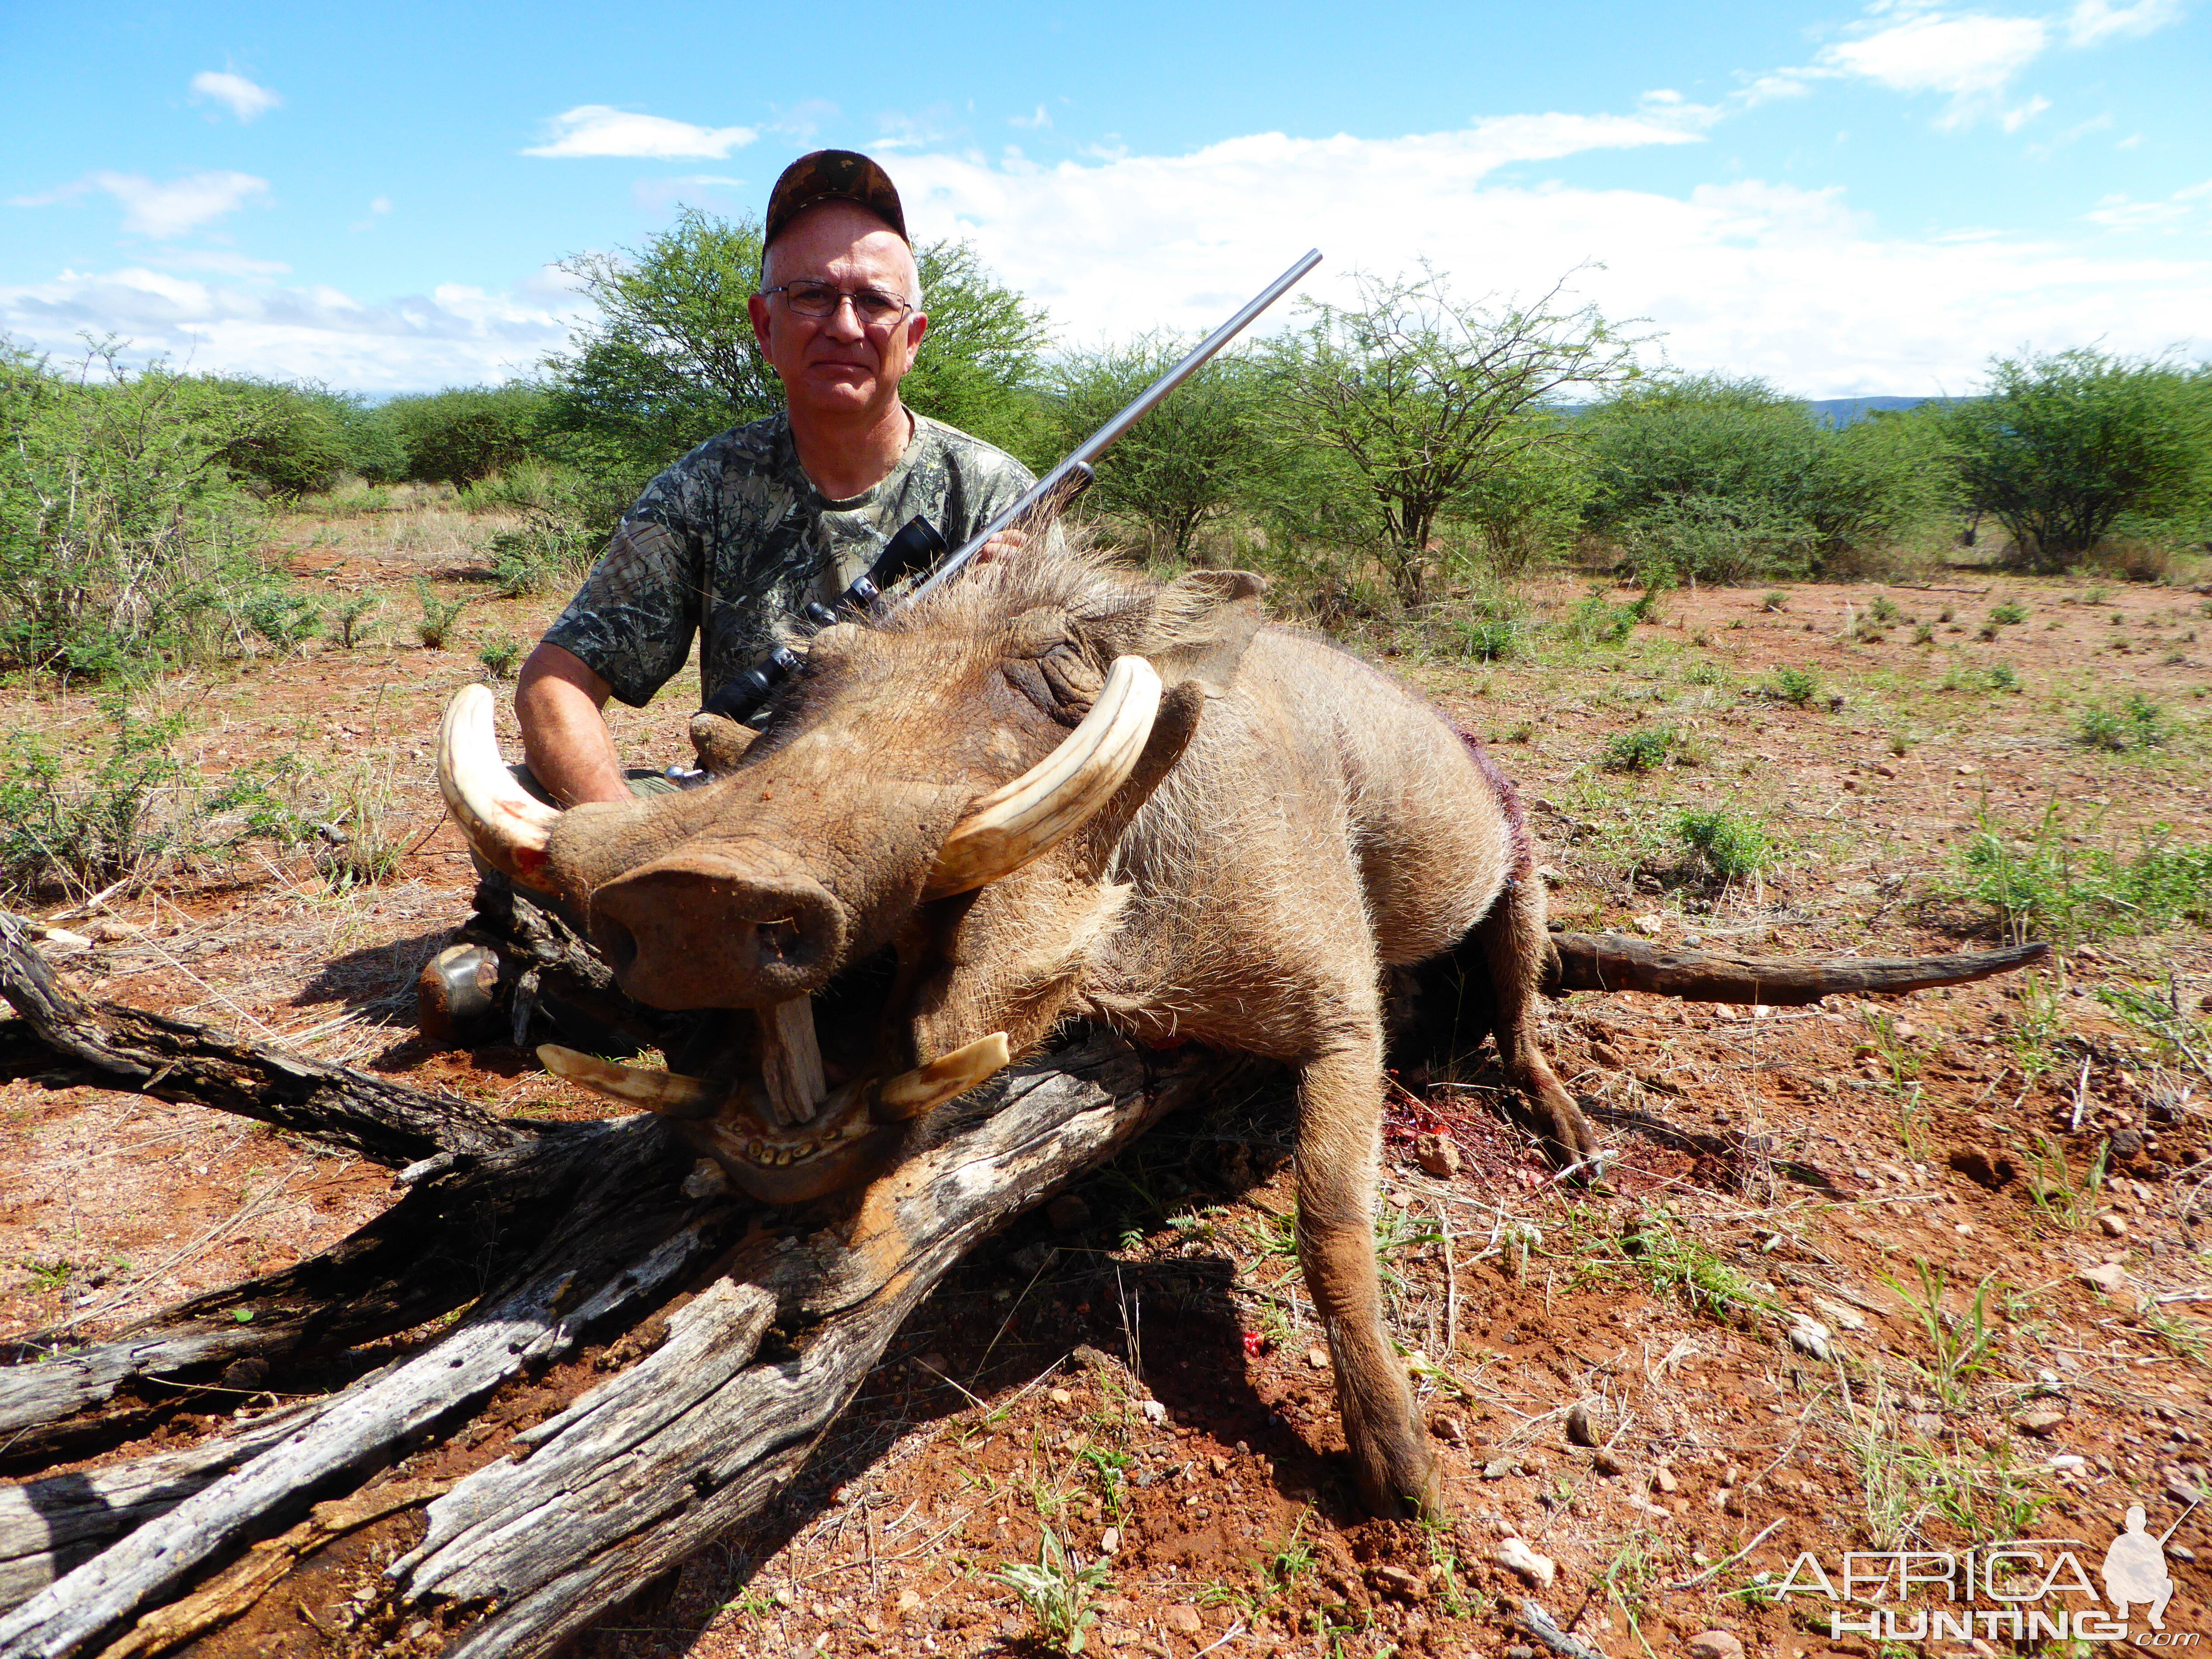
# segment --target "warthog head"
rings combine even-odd
[[[807,641],[805,668],[757,738],[729,726],[698,735],[716,780],[683,793],[557,812],[522,794],[497,758],[489,692],[471,687],[449,708],[441,748],[441,784],[472,843],[496,867],[580,911],[625,994],[660,1009],[750,1011],[750,1018],[701,1021],[702,1036],[670,1058],[684,1075],[619,1067],[553,1048],[541,1051],[553,1070],[687,1121],[694,1140],[756,1197],[796,1202],[860,1178],[896,1153],[902,1121],[977,1085],[1049,1030],[1126,890],[1109,878],[1114,844],[1194,737],[1207,692],[1225,686],[1260,621],[1256,577],[1201,572],[1163,586],[1079,553],[1042,552],[981,568],[890,619],[837,623]]]

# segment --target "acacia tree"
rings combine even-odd
[[[755,344],[746,301],[757,289],[762,251],[762,225],[748,216],[732,221],[685,209],[672,227],[635,252],[580,255],[561,267],[580,281],[598,314],[576,331],[571,353],[547,360],[551,423],[636,470],[656,470],[714,434],[773,412],[783,404],[781,388]],[[1047,334],[1043,313],[991,277],[965,244],[940,241],[915,250],[931,326],[901,392],[909,406],[1022,453],[1030,453],[1036,419],[1029,392]]]
[[[1970,509],[1995,516],[2011,535],[2021,562],[2038,572],[2062,571],[2094,547],[2123,514],[2163,518],[2202,500],[2212,483],[2212,376],[2189,374],[2167,361],[2126,358],[2086,347],[2038,356],[1992,360],[1988,392],[1951,410],[1947,423]]]
[[[1566,441],[1558,422],[1529,417],[1571,396],[1586,396],[1638,376],[1637,349],[1650,337],[1624,333],[1592,307],[1567,304],[1565,279],[1531,304],[1457,299],[1443,276],[1425,264],[1420,276],[1383,279],[1356,272],[1357,304],[1304,303],[1312,321],[1275,342],[1277,430],[1288,444],[1316,444],[1342,458],[1364,492],[1375,552],[1405,604],[1421,599],[1437,525],[1488,471],[1508,467],[1531,448]]]
[[[1252,491],[1270,472],[1273,460],[1261,426],[1261,386],[1251,358],[1234,354],[1215,358],[1115,443],[1098,461],[1095,497],[1101,505],[1141,520],[1177,559],[1188,558],[1192,537],[1205,520]],[[1125,344],[1072,354],[1058,363],[1050,380],[1060,450],[1073,449],[1187,354],[1188,342],[1158,333]]]

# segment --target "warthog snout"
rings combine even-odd
[[[765,1006],[810,994],[826,981],[841,959],[848,928],[844,909],[822,884],[806,874],[762,871],[720,854],[687,851],[644,866],[599,887],[592,897],[592,932],[628,995],[666,1009]]]

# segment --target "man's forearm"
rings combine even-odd
[[[542,787],[562,806],[592,801],[623,801],[631,798],[601,710],[611,688],[574,654],[557,646],[541,644],[526,661],[518,679],[515,702],[528,764]]]

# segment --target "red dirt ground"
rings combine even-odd
[[[1049,1218],[1034,1214],[974,1254],[917,1312],[799,1484],[762,1523],[724,1540],[585,1640],[604,1655],[1036,1654],[1036,1625],[994,1572],[1036,1558],[1042,1527],[1108,1571],[1089,1641],[1119,1653],[1512,1654],[1534,1644],[1516,1620],[1525,1597],[1607,1656],[1673,1651],[1718,1631],[1753,1653],[1875,1653],[1879,1643],[1829,1637],[1826,1601],[1767,1593],[1805,1551],[1837,1575],[1844,1549],[1950,1549],[2011,1534],[2072,1540],[2092,1577],[2130,1503],[2164,1531],[2206,1479],[2208,1079],[2097,1000],[2100,988],[2153,986],[2200,1022],[2212,1001],[2212,949],[2202,927],[2106,935],[2030,975],[1899,1000],[1766,1013],[1586,994],[1552,1008],[1553,1061],[1583,1098],[1704,1139],[1666,1145],[1615,1122],[1605,1190],[1562,1188],[1497,1109],[1496,1076],[1401,1079],[1382,1172],[1391,1310],[1449,1478],[1442,1525],[1367,1521],[1351,1504],[1327,1369],[1279,1223],[1289,1209],[1287,1121],[1236,1105],[1167,1123]],[[1927,586],[1835,586],[1676,593],[1623,644],[1573,645],[1550,630],[1523,655],[1487,666],[1431,653],[1414,627],[1368,641],[1486,738],[1528,796],[1559,918],[1750,953],[1908,955],[1996,942],[1989,911],[1950,890],[1982,816],[2021,841],[2052,811],[2054,846],[2132,853],[2152,826],[2207,844],[2206,602],[2184,588],[2015,580],[1952,569]],[[68,918],[97,945],[65,965],[84,988],[461,1091],[502,1112],[581,1116],[600,1110],[510,1050],[432,1055],[408,1030],[413,971],[467,911],[468,860],[427,775],[434,714],[488,637],[534,635],[556,603],[493,600],[468,578],[491,526],[430,502],[381,520],[297,525],[295,566],[313,582],[390,592],[388,635],[418,574],[472,599],[458,650],[386,642],[171,678],[159,695],[191,717],[185,757],[207,775],[295,754],[324,775],[389,769],[388,815],[411,848],[390,883],[335,895],[306,857],[248,851]],[[391,1202],[387,1173],[210,1111],[18,1080],[0,1089],[0,1338],[60,1324],[95,1337],[179,1297],[325,1249]],[[364,1529],[314,1558],[207,1653],[435,1652],[445,1632],[433,1620],[353,1619],[356,1590],[420,1532],[412,1513]],[[1762,821],[1778,854],[1764,878],[1717,888],[1682,878],[1674,822],[1689,806]],[[481,1430],[409,1467],[434,1475],[489,1462],[598,1374],[593,1354],[502,1394]],[[2078,741],[2083,714],[2134,692],[2167,712],[2163,748],[2112,754]],[[2205,1510],[2172,1535],[2171,1632],[2206,1628]],[[88,742],[97,700],[19,684],[0,722]],[[616,723],[635,763],[681,758],[688,685]],[[1599,764],[1609,738],[1661,726],[1675,730],[1677,762],[1640,774]],[[1819,677],[1806,708],[1758,694],[1786,666]],[[1531,589],[1537,615],[1565,618],[1583,594],[1566,581]],[[1459,1173],[1430,1174],[1414,1155],[1419,1134],[1452,1142]],[[1903,615],[1878,643],[1845,636],[1884,599]],[[1540,1584],[1500,1560],[1510,1537],[1552,1566]],[[160,1431],[165,1447],[223,1420],[180,1418]],[[2028,619],[1977,630],[2008,599]],[[2109,1293],[2082,1274],[2118,1263]]]

